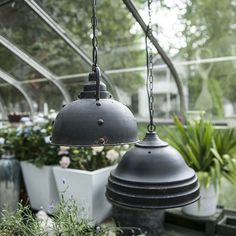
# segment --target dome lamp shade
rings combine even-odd
[[[111,95],[107,92],[105,84],[101,83],[99,85],[99,92],[100,96],[99,100],[95,100],[96,88],[96,84],[92,83],[84,86],[83,92],[78,96],[81,98],[63,107],[57,116],[53,124],[52,141],[53,144],[68,146],[84,146],[117,145],[131,143],[135,143],[137,140],[137,123],[131,111],[123,104],[111,98]]]

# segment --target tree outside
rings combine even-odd
[[[179,50],[179,55],[186,60],[192,60],[196,59],[196,55],[199,50],[207,50],[212,55],[202,55],[202,58],[231,56],[235,55],[235,42],[236,32],[235,28],[236,14],[236,4],[235,0],[224,0],[220,1],[208,0],[209,1],[201,0],[196,1],[180,0],[174,4],[179,13],[179,19],[183,27],[180,31],[175,33],[184,39],[184,43]],[[235,91],[236,87],[236,80],[235,61],[230,61],[228,62],[213,63],[211,69],[208,74],[208,89],[213,104],[211,112],[216,117],[223,117],[223,105],[226,99],[232,103],[235,109],[236,101],[236,95]],[[190,109],[196,109],[196,103],[200,93],[201,93],[203,80],[199,68],[193,66],[189,66],[188,81],[190,100]],[[171,2],[162,0],[164,8],[168,8]],[[202,69],[211,66],[207,63],[202,66]],[[172,47],[176,47],[176,45],[172,45]]]

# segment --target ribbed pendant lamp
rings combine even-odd
[[[155,131],[156,127],[153,123],[153,98],[153,83],[152,52],[148,43],[148,34],[152,33],[151,30],[151,20],[149,18],[149,25],[146,34],[147,75],[147,88],[149,105],[150,123],[147,128],[147,132],[143,141],[136,143],[134,147],[125,154],[115,170],[111,172],[108,182],[106,195],[108,200],[115,206],[120,207],[124,207],[127,209],[162,209],[180,207],[194,202],[199,199],[199,185],[194,170],[187,166],[184,160],[178,151],[159,138]],[[151,1],[148,0],[149,12],[149,17],[151,18],[150,8]]]

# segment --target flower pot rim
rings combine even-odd
[[[231,114],[233,115],[229,115],[224,118],[236,118],[236,114]]]
[[[21,163],[25,164],[24,163],[33,165],[34,166],[41,169],[41,168],[48,167],[55,167],[58,165],[46,165],[38,166],[35,164],[31,162],[26,160],[23,160],[19,162]]]
[[[109,170],[114,168],[117,164],[113,165],[105,167],[95,170],[91,171],[87,170],[76,169],[68,168],[63,168],[59,166],[58,165],[53,167],[53,169],[58,170],[63,170],[67,172],[81,173],[89,175],[94,175],[104,171],[105,170]]]
[[[188,109],[187,114],[204,114],[205,112],[205,110],[189,110]]]

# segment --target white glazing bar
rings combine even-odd
[[[33,105],[33,101],[30,96],[29,96],[27,92],[18,81],[11,76],[6,73],[0,69],[0,78],[7,82],[7,83],[11,85],[21,92],[24,97],[26,100],[29,106],[30,112],[32,116],[33,116],[35,112],[34,109]]]
[[[6,112],[4,101],[0,93],[0,109],[1,111],[0,124],[1,127],[1,120],[6,120],[8,118],[7,115],[7,110]]]
[[[205,63],[211,63],[227,62],[236,61],[236,56],[227,56],[225,57],[207,58],[198,60],[182,61],[174,61],[173,63],[175,66],[180,65],[184,66],[200,64]],[[146,66],[139,66],[141,67],[122,68],[118,69],[106,70],[106,74],[128,73],[139,72],[147,71],[146,70]],[[85,80],[84,78],[89,74],[85,73],[79,73],[77,74],[72,74],[68,75],[58,76],[57,77],[58,80],[77,79],[81,84],[87,82],[86,78]],[[47,81],[46,80],[45,78],[38,78],[40,79],[29,80],[25,80],[19,83],[23,84],[34,83]],[[162,64],[158,65],[154,65],[153,68],[154,71],[166,71],[168,65]]]

